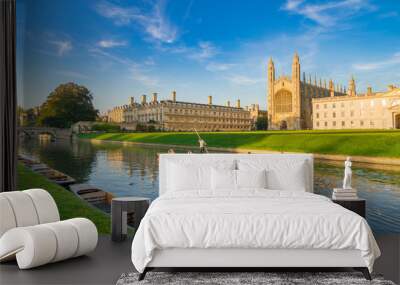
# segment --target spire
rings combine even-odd
[[[326,89],[327,88],[326,79],[324,79],[324,88]]]
[[[373,95],[372,91],[372,87],[370,86],[368,86],[367,89],[367,95],[369,96]]]
[[[306,82],[306,75],[304,71],[303,74],[303,82]]]
[[[333,79],[330,79],[329,84],[330,95],[332,98],[335,94],[334,89],[334,84],[332,80]]]
[[[348,93],[349,96],[356,96],[356,86],[354,76],[352,76],[349,82],[349,86]]]
[[[268,64],[268,80],[271,85],[275,80],[275,70],[274,63],[271,57],[270,58]]]
[[[292,71],[292,82],[298,84],[301,80],[301,76],[300,65],[299,58],[297,52],[296,52],[293,58]]]
[[[293,58],[293,62],[299,62],[299,57],[297,51],[296,51]]]

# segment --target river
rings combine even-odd
[[[84,140],[75,139],[71,141],[67,140],[60,140],[53,142],[48,140],[30,139],[21,139],[19,149],[20,153],[33,156],[52,167],[73,177],[80,183],[88,183],[96,186],[117,196],[142,196],[154,199],[158,196],[158,170],[157,153],[167,152],[166,148],[135,146],[109,142],[92,142]],[[400,171],[372,169],[354,164],[353,169],[353,185],[358,191],[358,196],[367,200],[367,219],[375,233],[400,233]],[[316,161],[314,169],[314,192],[330,197],[334,187],[339,187],[342,182],[343,174],[343,166],[320,161]]]

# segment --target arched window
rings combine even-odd
[[[287,90],[279,90],[275,96],[275,110],[277,113],[292,112],[292,93]]]

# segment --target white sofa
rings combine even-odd
[[[27,269],[62,260],[86,254],[94,250],[97,244],[98,238],[97,228],[91,221],[85,218],[77,218],[61,221],[55,201],[49,193],[42,189],[31,189],[23,191],[17,191],[0,193],[0,262],[16,259],[20,269]]]

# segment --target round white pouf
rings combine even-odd
[[[26,269],[36,267],[47,263],[54,262],[86,254],[95,249],[98,241],[98,235],[96,227],[90,220],[83,218],[76,218],[68,220],[26,227],[15,228],[8,231],[0,238],[0,260],[5,260],[15,255],[20,269]]]

